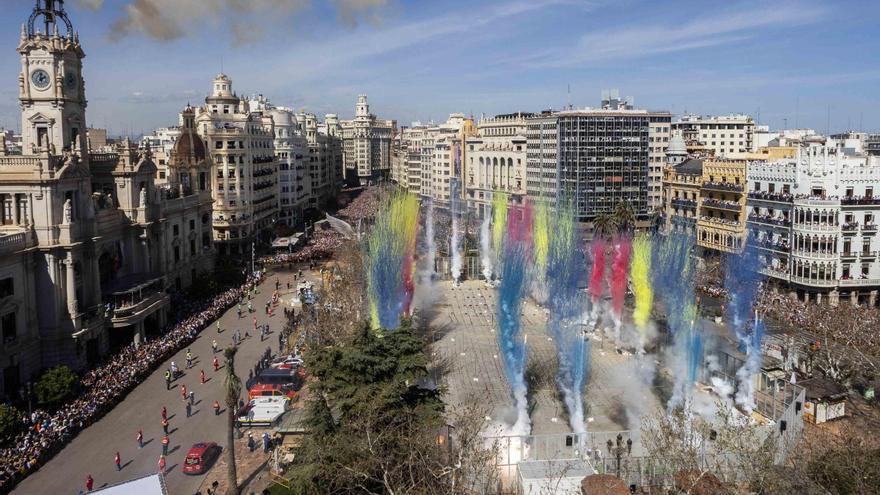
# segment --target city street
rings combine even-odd
[[[277,274],[285,293],[288,273],[284,271],[269,272],[253,301],[255,312],[249,316],[246,310],[240,320],[234,306],[221,317],[222,333],[218,336],[215,323],[203,330],[191,348],[194,358],[194,367],[186,371],[186,349],[181,350],[154,372],[101,420],[82,432],[53,459],[18,485],[13,494],[75,494],[84,488],[87,475],[91,474],[96,489],[156,472],[162,448],[161,408],[165,405],[170,420],[169,451],[167,458],[167,487],[172,494],[194,494],[204,477],[184,475],[182,471],[185,455],[193,443],[212,440],[225,447],[226,410],[223,401],[223,367],[215,373],[212,366],[212,340],[216,339],[221,351],[216,354],[223,365],[222,349],[231,344],[233,329],[249,330],[251,336],[243,342],[236,357],[236,370],[243,383],[248,377],[248,373],[268,346],[276,353],[278,349],[278,335],[284,324],[281,306],[276,307],[270,322],[270,336],[261,343],[258,334],[253,336],[253,315],[259,324],[266,324],[265,304],[271,298]],[[163,375],[173,360],[186,374],[172,383],[172,388],[167,391]],[[195,393],[195,405],[192,409],[193,416],[188,419],[180,388],[181,384]],[[139,450],[136,439],[138,428],[143,430],[145,446]],[[121,455],[122,470],[118,472],[113,460],[117,450]],[[215,416],[212,406],[214,400],[219,400],[223,414]],[[200,384],[199,370],[205,370],[207,382]]]

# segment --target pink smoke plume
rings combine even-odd
[[[612,258],[611,289],[612,301],[614,313],[619,320],[622,313],[627,285],[627,279],[632,248],[631,239],[627,236],[621,236],[616,239]]]
[[[511,207],[508,211],[508,239],[521,244],[527,250],[531,248],[533,230],[532,225],[533,217],[531,204],[527,204],[523,206]]]
[[[606,262],[605,257],[605,243],[601,238],[597,238],[592,241],[591,248],[593,259],[593,263],[589,286],[589,290],[594,306],[602,296],[605,267]]]

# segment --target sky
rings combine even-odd
[[[641,108],[703,114],[747,113],[774,128],[810,127],[822,132],[850,129],[880,132],[880,37],[876,33],[880,1],[746,0],[257,0],[66,0],[65,5],[87,55],[84,61],[89,125],[138,136],[160,126],[176,125],[178,111],[188,103],[201,104],[217,72],[228,73],[238,94],[263,94],[277,105],[351,118],[358,94],[368,94],[372,113],[405,125],[415,120],[442,122],[451,112],[479,115],[598,105],[603,89],[617,89]],[[16,51],[21,27],[32,11],[32,0],[0,0],[0,127],[20,127],[16,85],[21,61]]]

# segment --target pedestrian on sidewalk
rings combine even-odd
[[[270,444],[270,438],[268,433],[264,432],[262,436],[263,444],[263,450],[264,454],[269,452]]]
[[[215,356],[213,359],[213,367],[215,372],[217,372],[219,369],[219,361],[217,357]]]
[[[169,420],[167,419],[163,419],[161,423],[163,428],[164,433],[167,435],[168,433],[169,424]]]
[[[215,338],[212,342],[212,347],[213,353],[216,353],[218,350],[218,345],[216,340]]]
[[[189,348],[188,348],[186,353],[186,357],[187,369],[191,368],[192,367],[193,355]]]
[[[92,492],[93,488],[94,481],[91,475],[89,474],[88,473],[86,480],[86,489],[88,492]]]
[[[166,369],[164,373],[165,380],[166,384],[166,390],[170,390],[171,378],[171,371]]]
[[[166,455],[160,455],[159,461],[158,464],[160,473],[165,474],[166,461],[165,456]]]
[[[189,403],[190,405],[194,405],[195,403],[194,395],[194,391],[190,391],[189,394]]]
[[[220,413],[220,405],[218,401],[216,399],[213,403],[213,407],[215,412],[215,416],[219,415]]]
[[[250,453],[254,452],[256,446],[255,441],[251,432],[248,432],[248,436],[247,445]]]
[[[167,455],[168,453],[168,449],[170,441],[170,440],[167,434],[165,436],[164,434],[162,441],[163,455]]]
[[[192,405],[189,403],[187,403],[186,406],[186,416],[187,418],[191,417],[192,413]]]
[[[206,378],[204,370],[202,370],[204,369],[200,370],[200,380],[201,384],[205,384]]]
[[[181,387],[181,391],[182,399],[185,401],[187,398],[187,390],[185,384],[182,384]]]
[[[143,439],[143,435],[142,430],[139,429],[138,432],[137,436],[138,448],[141,449],[142,449],[144,444]]]
[[[220,322],[219,319],[216,323],[217,332],[218,336],[222,331]]]
[[[167,414],[167,410],[165,406],[163,406],[161,412],[161,416],[163,420],[167,419],[168,418]]]
[[[121,460],[120,453],[117,451],[115,455],[115,462],[117,469],[117,471],[121,471],[122,466],[121,465]]]

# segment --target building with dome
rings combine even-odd
[[[356,111],[354,119],[340,122],[342,133],[344,155],[345,177],[347,182],[359,182],[363,184],[371,181],[389,178],[391,167],[391,146],[396,133],[396,121],[380,119],[370,112],[369,104],[366,95],[359,95],[357,100]]]
[[[219,254],[244,254],[250,252],[252,243],[272,241],[275,223],[279,220],[279,200],[278,161],[274,149],[275,131],[273,117],[265,108],[251,109],[247,100],[239,97],[234,93],[231,79],[226,74],[218,74],[213,81],[211,93],[205,98],[205,105],[194,110],[195,129],[204,142],[212,164],[211,189],[214,200],[212,230]]]
[[[212,238],[203,236],[211,231],[208,154],[202,141],[192,131],[192,109],[184,110],[184,119],[190,126],[176,145],[168,187],[156,186],[157,167],[150,152],[125,139],[114,148],[90,150],[86,138],[86,95],[82,67],[85,52],[60,0],[41,1],[22,30],[17,50],[22,60],[17,89],[22,121],[22,150],[13,152],[0,141],[0,305],[0,398],[15,394],[42,369],[64,364],[77,370],[96,363],[111,351],[157,333],[167,322],[171,291],[186,287],[200,273],[210,269],[213,256]]]

